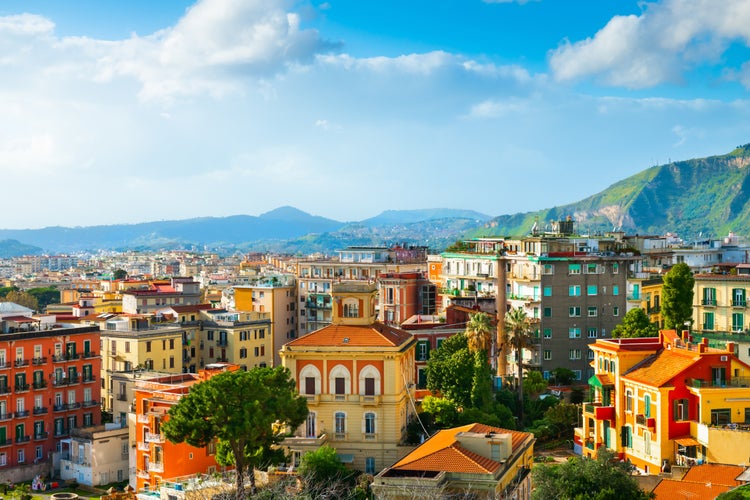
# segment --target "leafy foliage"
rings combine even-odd
[[[627,312],[623,318],[622,322],[616,326],[612,331],[612,337],[618,338],[653,337],[658,336],[658,329],[656,325],[652,323],[646,313],[641,308],[636,308]]]
[[[692,317],[693,288],[695,280],[689,267],[686,263],[678,263],[669,270],[664,277],[662,292],[662,313],[666,329],[674,329],[681,330],[686,322],[691,321]]]
[[[473,352],[484,352],[485,354],[488,352],[492,342],[492,334],[494,330],[490,316],[484,312],[477,312],[472,315],[466,326],[465,334],[467,337],[469,349]]]
[[[316,450],[305,453],[301,458],[299,473],[305,482],[318,483],[332,483],[338,481],[342,481],[348,483],[353,483],[354,475],[340,460],[337,455],[336,450],[328,445],[324,445]]]
[[[563,367],[558,367],[552,370],[552,379],[556,385],[566,386],[571,384],[572,382],[576,380],[576,374],[571,370],[567,368]]]
[[[652,495],[641,491],[636,482],[630,474],[632,466],[628,463],[617,461],[612,451],[603,448],[598,451],[597,459],[575,457],[560,465],[537,465],[532,471],[532,478],[535,488],[532,494],[532,499],[548,500],[579,499],[610,500],[617,500],[625,498],[635,500],[652,498]]]
[[[36,298],[39,310],[42,311],[50,304],[60,303],[60,292],[55,286],[51,286],[47,287],[34,288],[27,290],[28,294]]]
[[[471,395],[474,376],[474,357],[468,348],[467,337],[463,335],[454,335],[444,341],[440,347],[432,352],[427,364],[427,388],[431,391],[441,393],[444,397],[454,401],[460,406],[471,406]]]
[[[257,368],[247,371],[224,372],[191,387],[190,392],[168,411],[169,417],[162,426],[163,433],[170,442],[177,443],[185,442],[196,447],[204,447],[214,440],[218,440],[220,447],[217,458],[223,465],[234,464],[236,468],[236,499],[244,499],[244,479],[247,468],[261,465],[263,461],[273,456],[272,448],[282,440],[286,425],[294,429],[303,422],[308,412],[305,398],[296,394],[295,385],[286,367]],[[251,470],[249,477],[253,492],[255,488],[254,475]]]
[[[542,373],[536,370],[532,370],[527,373],[523,380],[523,386],[524,393],[536,396],[540,394],[546,390],[548,383],[543,377]]]
[[[22,291],[14,290],[10,290],[0,301],[6,302],[10,302],[26,307],[35,311],[39,310],[39,305],[37,299],[32,295],[26,292]]]
[[[524,421],[523,408],[523,350],[529,346],[531,341],[531,326],[529,318],[523,308],[519,307],[508,312],[505,317],[506,327],[508,338],[508,342],[515,351],[516,355],[517,377],[516,375],[519,406],[518,404],[519,423]]]

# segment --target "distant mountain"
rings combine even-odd
[[[578,202],[542,210],[496,217],[470,234],[474,236],[484,235],[519,236],[528,234],[535,223],[539,230],[544,230],[551,221],[562,220],[569,216],[576,220],[576,232],[583,233],[621,229],[627,233],[663,235],[667,232],[675,232],[684,239],[725,235],[730,231],[746,236],[750,234],[750,144],[746,144],[725,155],[675,162],[650,168],[614,184],[603,191]]]
[[[436,208],[434,209],[404,210],[387,210],[374,217],[361,221],[361,224],[369,227],[393,225],[407,224],[444,219],[467,219],[481,221],[491,220],[491,216],[471,210],[466,210],[442,208]]]
[[[7,258],[22,255],[38,255],[44,253],[41,248],[30,245],[23,244],[16,240],[8,239],[0,241],[0,258]]]

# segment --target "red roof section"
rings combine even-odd
[[[735,465],[716,464],[710,463],[691,467],[683,478],[683,481],[687,481],[725,485],[734,487],[744,483],[735,479],[746,470],[746,467]]]
[[[662,479],[653,491],[656,500],[685,500],[708,499],[713,499],[732,488],[729,486],[710,483],[701,483],[682,481],[671,479]]]
[[[623,377],[636,382],[648,383],[650,386],[660,387],[666,384],[676,376],[687,369],[691,366],[700,361],[701,356],[698,352],[681,349],[665,349],[655,355],[649,357],[626,372]]]
[[[289,347],[306,346],[329,347],[397,347],[413,339],[412,335],[406,331],[377,322],[371,325],[330,325],[293,340],[285,345]]]

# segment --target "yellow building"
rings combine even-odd
[[[191,359],[188,371],[195,372],[196,362],[199,370],[210,364],[221,362],[239,365],[243,369],[250,369],[256,367],[273,367],[273,338],[270,313],[229,311],[219,309],[202,311],[199,328],[195,333],[195,341],[190,343],[187,355]]]
[[[443,498],[510,498],[528,500],[531,494],[531,468],[533,461],[533,446],[536,438],[531,433],[508,430],[475,423],[456,428],[441,430],[394,465],[380,472],[374,479],[372,489],[376,498],[399,499],[405,500]]]
[[[726,350],[709,348],[706,341],[691,344],[686,331],[681,339],[674,331],[661,330],[659,338],[599,339],[590,346],[594,354],[595,375],[589,380],[594,399],[583,406],[583,426],[576,429],[576,443],[582,446],[583,456],[595,456],[598,448],[605,447],[617,452],[621,459],[628,459],[643,473],[657,474],[664,464],[688,465],[709,462],[732,464],[746,463],[750,442],[750,366],[734,356],[735,344],[728,342]]]
[[[748,329],[750,316],[747,310],[747,297],[750,286],[750,275],[740,274],[695,274],[693,309],[693,330],[704,333],[745,333]]]
[[[234,309],[238,311],[253,311],[270,313],[273,331],[274,345],[273,344],[274,358],[273,362],[275,367],[282,363],[278,353],[283,345],[296,337],[296,322],[297,314],[296,283],[294,277],[290,275],[279,275],[260,278],[253,284],[233,287],[234,299]]]
[[[340,459],[355,469],[374,474],[401,458],[405,449],[397,446],[403,441],[407,424],[413,415],[414,367],[416,341],[408,332],[376,322],[375,299],[377,286],[364,281],[333,284],[332,297],[333,309],[332,324],[288,343],[281,350],[282,364],[290,370],[297,383],[300,394],[306,395],[310,412],[307,421],[284,444],[297,459],[304,452],[314,450],[326,443],[337,450]]]
[[[663,279],[660,277],[644,280],[642,283],[642,294],[643,300],[640,307],[646,312],[651,322],[655,324],[660,328],[664,327],[663,317],[661,313]]]

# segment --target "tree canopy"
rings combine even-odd
[[[658,336],[658,329],[656,325],[650,322],[648,315],[641,308],[636,308],[627,312],[620,323],[612,330],[612,337],[617,338],[652,337]]]
[[[257,368],[247,371],[229,371],[221,373],[191,387],[190,392],[169,410],[167,419],[162,426],[163,433],[170,442],[177,443],[185,442],[196,447],[204,447],[214,440],[218,440],[221,453],[217,453],[217,461],[223,465],[234,465],[236,469],[236,499],[245,498],[244,479],[247,467],[257,467],[274,454],[273,447],[282,440],[287,427],[296,428],[304,421],[308,413],[306,399],[296,393],[295,383],[285,367],[271,368]],[[255,490],[254,475],[251,470],[249,475],[251,490]]]
[[[305,453],[301,458],[299,470],[299,474],[306,482],[316,484],[345,484],[352,483],[354,479],[354,473],[345,466],[338,457],[335,449],[327,445],[325,445],[315,450]]]
[[[481,352],[488,353],[492,342],[492,337],[494,330],[490,316],[486,313],[482,312],[478,312],[472,315],[466,326],[465,334],[467,337],[469,349],[473,352]]]
[[[605,448],[599,448],[596,459],[581,457],[570,458],[567,462],[555,466],[541,465],[535,466],[532,471],[534,488],[531,499],[550,500],[584,499],[603,500],[618,500],[624,498],[638,500],[651,498],[652,496],[639,489],[635,479],[630,475],[632,464],[616,460],[613,452]]]
[[[462,407],[471,405],[472,386],[474,375],[475,358],[468,348],[466,335],[453,335],[444,341],[440,347],[432,352],[427,364],[427,388],[431,391],[440,393],[445,397],[452,400]]]
[[[661,310],[664,321],[664,325],[666,329],[672,329],[681,330],[684,326],[686,322],[690,322],[692,318],[693,288],[695,280],[691,271],[688,265],[684,263],[678,263],[669,270],[664,277],[662,292],[662,303]]]
[[[516,377],[517,383],[519,423],[524,421],[523,409],[523,350],[529,346],[531,342],[531,325],[530,320],[523,308],[519,307],[508,312],[505,317],[509,345],[515,350],[516,356],[516,364],[517,372]]]

